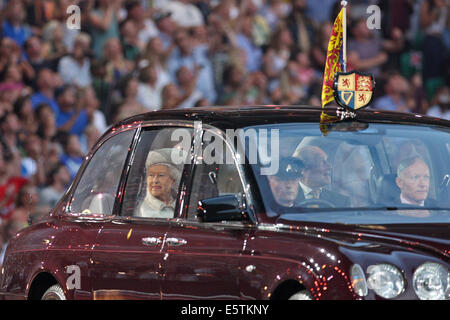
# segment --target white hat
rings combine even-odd
[[[147,168],[153,165],[164,165],[169,167],[171,171],[171,175],[174,180],[179,181],[181,174],[187,155],[185,151],[181,149],[171,148],[165,148],[161,149],[153,150],[149,152],[146,160],[145,167]]]

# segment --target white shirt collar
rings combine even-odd
[[[405,199],[401,193],[400,197],[401,203],[404,204],[419,206],[424,206],[424,201],[420,201],[422,202],[419,204],[413,203],[409,201],[406,198]]]
[[[300,186],[303,191],[305,199],[309,199],[311,198],[310,194],[314,189],[311,188],[307,186],[300,181],[299,182]],[[319,195],[322,190],[322,188],[319,188]]]

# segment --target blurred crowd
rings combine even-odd
[[[17,229],[49,211],[64,193],[79,168],[84,156],[104,131],[112,124],[126,117],[151,110],[185,108],[210,105],[250,105],[273,104],[319,105],[327,48],[333,22],[340,9],[340,0],[23,0],[0,0],[0,215],[1,219],[0,246]],[[372,108],[420,113],[450,119],[449,100],[450,0],[352,0],[348,9],[348,69],[373,73],[377,83]],[[380,29],[369,30],[367,20],[379,18],[366,10],[371,4],[381,8]],[[66,10],[71,4],[80,7],[80,29],[67,28],[73,12]]]

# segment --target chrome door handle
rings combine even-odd
[[[169,246],[179,246],[187,244],[187,241],[183,239],[177,238],[167,238],[166,241]]]
[[[154,237],[144,237],[146,238],[142,238],[142,243],[143,245],[152,246],[156,246],[162,243],[162,240],[160,238]]]

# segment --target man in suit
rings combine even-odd
[[[325,189],[325,187],[331,183],[331,166],[328,160],[328,155],[320,148],[316,146],[307,146],[300,149],[294,153],[294,157],[298,158],[303,161],[304,167],[301,171],[299,182],[300,188],[296,201],[296,205],[307,200],[324,200],[334,207],[339,208],[346,208],[350,207],[350,199],[347,197],[338,193]]]
[[[402,160],[399,164],[397,171],[396,185],[400,188],[401,192],[399,199],[399,204],[408,206],[433,207],[437,205],[435,200],[428,198],[430,182],[430,171],[428,166],[424,160],[418,156],[415,156]]]

